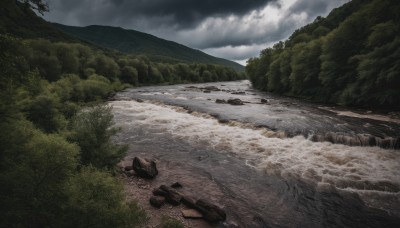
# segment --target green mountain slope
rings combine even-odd
[[[334,10],[325,18],[319,17],[312,23],[297,30],[284,42],[277,43],[273,48],[268,48],[262,51],[259,57],[250,59],[246,67],[246,72],[250,77],[255,87],[266,91],[304,98],[316,101],[369,108],[382,108],[390,110],[400,110],[400,44],[400,0],[353,0]]]
[[[206,54],[202,52],[171,41],[165,40],[152,35],[133,30],[127,30],[122,28],[116,27],[92,25],[93,26],[81,27],[69,26],[58,24],[53,24],[56,26],[67,34],[97,45],[111,49],[117,50],[124,53],[141,54],[148,55],[151,59],[158,60],[195,63],[216,64],[231,67],[239,71],[243,71],[244,67],[238,63]]]
[[[30,8],[28,4],[19,3],[15,0],[1,0],[0,5],[0,33],[5,34],[11,34],[18,37],[31,39],[38,38],[46,39],[54,41],[60,41],[77,42],[78,40],[66,34],[41,18],[36,15]]]

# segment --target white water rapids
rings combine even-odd
[[[354,147],[326,142],[313,142],[300,135],[292,138],[280,137],[280,133],[275,133],[268,130],[251,128],[244,124],[235,123],[231,124],[222,124],[216,119],[208,115],[194,112],[190,113],[183,109],[158,103],[153,103],[130,101],[114,101],[112,104],[115,114],[122,113],[132,119],[122,124],[127,128],[131,124],[147,128],[157,129],[162,134],[169,134],[173,137],[183,139],[187,142],[212,148],[221,153],[231,153],[243,159],[246,164],[262,170],[269,174],[279,175],[285,178],[292,177],[305,179],[314,182],[319,185],[330,184],[338,188],[363,193],[370,191],[392,194],[399,194],[400,188],[400,155],[399,151],[383,149],[376,147]]]
[[[380,113],[334,106],[326,107],[293,99],[260,92],[252,89],[248,81],[232,82],[135,88],[118,93],[111,103],[116,123],[123,129],[116,141],[130,145],[129,159],[135,156],[145,156],[159,160],[163,168],[164,177],[156,180],[160,182],[179,180],[188,183],[186,188],[195,191],[201,185],[200,195],[214,199],[226,209],[232,220],[243,226],[260,227],[400,227],[400,130],[399,117]],[[235,99],[244,100],[244,105],[236,106],[216,101]]]

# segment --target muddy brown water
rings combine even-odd
[[[259,92],[251,88],[248,81],[235,82],[147,87],[128,90],[117,94],[114,101],[110,102],[113,108],[116,123],[123,129],[116,142],[130,144],[129,158],[137,155],[157,159],[163,167],[162,179],[166,184],[178,181],[183,183],[187,192],[195,195],[199,198],[206,198],[224,208],[227,212],[229,222],[244,227],[400,227],[400,151],[396,149],[400,128],[397,119],[381,115],[375,119],[371,113],[357,113],[356,117],[344,114],[335,107],[323,107],[287,98],[283,98]],[[216,99],[227,99],[238,98],[246,102],[242,107],[215,103]],[[220,90],[206,93],[201,89],[207,86],[214,86]],[[362,136],[376,139],[374,143],[370,142],[362,144]],[[267,105],[260,102],[261,98],[269,100]],[[343,110],[348,114],[354,110]]]

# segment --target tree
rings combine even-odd
[[[72,132],[71,140],[79,145],[81,149],[80,160],[83,165],[92,165],[97,168],[107,168],[111,169],[118,162],[123,158],[127,150],[126,146],[115,145],[112,141],[112,137],[118,132],[118,128],[114,127],[113,117],[110,106],[103,106],[99,105],[82,111],[75,117],[72,123]]]
[[[138,84],[138,72],[134,67],[130,66],[124,66],[121,70],[121,75],[120,77],[123,82],[129,83],[132,85],[137,86]]]
[[[72,176],[67,183],[65,189],[68,200],[62,215],[55,227],[96,227],[100,228],[113,227],[138,227],[146,218],[145,212],[135,203],[126,203],[124,194],[123,187],[114,177],[107,173],[99,171],[94,168],[90,167],[83,167],[80,172]]]

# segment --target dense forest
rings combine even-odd
[[[262,51],[259,57],[249,59],[246,67],[246,71],[255,87],[261,90],[323,102],[368,108],[400,109],[400,47],[400,2],[396,0],[354,0],[334,10],[325,18],[321,17],[316,18],[314,22],[297,30],[284,42],[280,42]]]
[[[114,89],[119,89],[120,84],[109,80],[103,76],[93,74],[84,79],[74,74],[57,76],[58,71],[67,70],[65,65],[59,66],[55,58],[49,57],[52,61],[34,68],[34,62],[44,57],[30,58],[25,55],[27,50],[32,51],[33,43],[24,41],[5,35],[0,35],[0,72],[1,76],[0,89],[0,227],[7,227],[130,227],[137,226],[145,218],[145,214],[136,203],[126,203],[122,186],[113,176],[114,166],[125,154],[127,147],[112,143],[112,136],[119,130],[114,127],[110,107],[93,104],[82,109],[83,102],[94,101],[103,98]]]
[[[15,27],[11,29],[4,24],[0,24],[0,176],[0,227],[138,227],[147,216],[137,203],[126,201],[122,185],[115,176],[116,172],[115,164],[123,158],[128,148],[123,145],[114,144],[112,139],[119,129],[114,126],[111,108],[101,103],[114,92],[133,86],[170,83],[203,82],[222,80],[235,80],[245,76],[230,68],[214,65],[178,63],[170,64],[150,61],[146,56],[127,55],[101,48],[78,41],[58,32],[39,20],[30,32],[29,26]],[[16,17],[27,10],[32,14],[31,8],[38,7],[44,1],[16,1],[5,0],[2,10]],[[42,26],[51,39],[37,39]],[[18,18],[8,20],[18,24]],[[42,5],[42,11],[47,11],[46,5]]]
[[[192,63],[215,64],[232,68],[238,71],[244,71],[244,67],[238,63],[209,55],[199,50],[193,49],[175,42],[162,39],[152,35],[133,30],[129,30],[117,27],[94,25],[83,27],[68,26],[54,23],[53,25],[69,35],[100,46],[119,51],[123,53],[141,55],[146,55],[151,60],[161,62],[177,63],[175,62]]]

